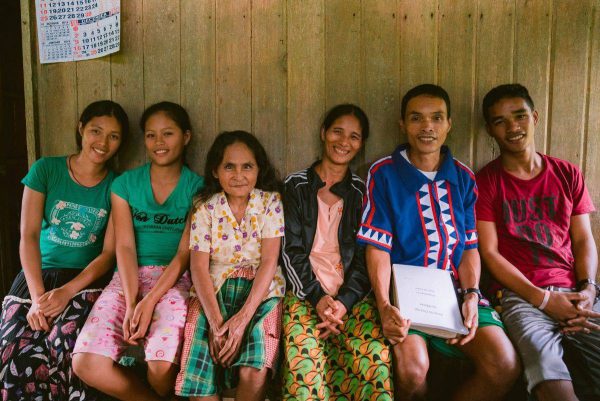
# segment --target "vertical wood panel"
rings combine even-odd
[[[598,154],[600,151],[600,42],[600,1],[596,0],[593,11],[590,57],[590,73],[588,87],[588,91],[589,101],[587,109],[587,120],[586,133],[587,131],[586,154],[584,168],[584,172],[587,186],[591,196],[597,209],[600,208],[600,165],[598,158]],[[596,240],[596,244],[600,245],[600,213],[591,213],[593,233]],[[600,255],[600,246],[598,250]]]
[[[584,112],[586,101],[587,60],[589,45],[589,29],[591,21],[591,2],[587,0],[581,0],[578,7],[573,7],[571,2],[555,1],[555,36],[553,58],[552,109],[550,121],[550,140],[549,153],[554,156],[563,158],[581,166],[582,160],[584,121]]]
[[[55,63],[43,65],[40,70],[41,78],[39,84],[41,99],[39,110],[40,116],[40,150],[42,155],[63,155],[76,151],[75,130],[79,116],[77,109],[77,94],[76,67],[75,63]]]
[[[181,104],[189,113],[192,121],[193,137],[187,150],[187,161],[194,170],[202,175],[207,152],[216,135],[216,109],[215,98],[216,94],[215,85],[216,76],[215,71],[216,67],[215,62],[216,53],[215,42],[216,0],[203,1],[185,0],[181,2],[181,61],[182,65],[181,76],[182,81],[181,92]]]
[[[216,49],[217,69],[217,107],[218,121],[217,126],[219,131],[228,130],[251,130],[251,64],[252,60],[251,51],[251,9],[250,0],[218,0],[217,5]]]
[[[26,136],[28,160],[28,165],[31,166],[39,156],[39,112],[37,99],[39,94],[38,85],[40,66],[37,56],[37,52],[35,48],[37,46],[36,35],[36,26],[35,11],[35,4],[34,0],[26,0],[21,2],[22,45],[23,59],[23,71],[24,83]]]
[[[326,103],[327,109],[340,103],[360,103],[361,87],[361,48],[360,44],[361,26],[361,11],[360,0],[325,0],[325,69]]]
[[[144,39],[143,24],[143,7],[142,0],[130,0],[121,4],[121,34],[120,51],[111,56],[112,99],[123,107],[128,115],[130,124],[129,139],[119,153],[118,158],[118,168],[122,170],[137,166],[145,162],[145,150],[143,138],[138,124],[144,105],[144,67],[143,44]]]
[[[180,5],[178,1],[151,0],[143,0],[143,16],[144,36],[143,40],[144,56],[144,103],[145,107],[164,100],[180,103]]]
[[[477,26],[477,73],[476,77],[477,95],[476,108],[480,108],[484,96],[492,88],[498,85],[512,82],[513,56],[513,31],[514,3],[506,1],[502,2],[481,1],[479,5]],[[475,113],[476,140],[474,169],[479,169],[488,162],[498,156],[498,149],[494,142],[485,130],[483,118],[481,113]]]
[[[424,83],[437,83],[437,34],[438,20],[437,0],[423,0],[419,1],[405,0],[400,0],[399,6],[400,64],[400,95],[403,96],[405,92],[416,85]]]
[[[400,0],[398,13],[400,18],[398,23],[400,43],[400,69],[399,73],[400,81],[399,95],[400,99],[410,88],[423,83],[437,83],[437,19],[438,15],[437,6],[437,0],[424,0],[419,2],[408,0]],[[406,142],[406,137],[404,133],[400,133],[400,142]]]
[[[261,141],[271,160],[282,173],[285,166],[286,124],[286,74],[286,15],[285,2],[278,0],[254,0],[252,4],[252,131]]]
[[[111,99],[111,67],[110,56],[92,60],[76,62],[77,88],[77,105],[79,114],[83,111],[88,104],[98,100],[102,100]]]
[[[451,101],[451,109],[452,129],[446,142],[455,157],[473,167],[473,147],[474,141],[473,116],[480,111],[475,105],[474,96],[474,79],[475,21],[478,7],[472,1],[440,0],[440,19],[441,17],[439,40],[439,84],[448,91]]]
[[[536,148],[540,151],[547,153],[547,126],[549,107],[549,90],[550,58],[552,42],[552,2],[545,0],[517,0],[516,16],[515,50],[514,73],[514,81],[526,86],[539,113],[539,119],[535,133]]]
[[[320,120],[325,108],[324,25],[324,0],[308,0],[301,2],[291,1],[287,3],[288,52],[287,65],[288,74],[287,117],[286,173],[294,172],[305,167],[319,156],[320,143],[319,134]]]
[[[370,138],[366,141],[365,156],[367,166],[376,160],[392,152],[399,142],[399,134],[398,121],[400,117],[399,78],[398,74],[399,66],[399,40],[397,32],[398,12],[396,1],[377,2],[371,1],[364,1],[362,10],[363,20],[363,33],[361,46],[364,50],[364,69],[363,108],[370,120]]]

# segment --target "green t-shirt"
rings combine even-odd
[[[44,213],[41,227],[40,242],[42,269],[55,268],[64,268],[83,269],[102,252],[105,231],[110,211],[110,188],[115,176],[111,170],[100,183],[93,187],[84,187],[73,181],[69,174],[67,165],[66,156],[42,158],[34,163],[27,175],[23,178],[22,183],[31,189],[45,195]]]
[[[150,164],[146,164],[126,172],[114,180],[111,191],[129,203],[132,216],[136,247],[138,265],[142,266],[155,265],[168,265],[176,253],[191,205],[193,196],[204,186],[204,179],[184,166],[181,173],[178,184],[163,204],[158,204],[155,200],[150,181]]]

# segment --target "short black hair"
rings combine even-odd
[[[522,98],[528,105],[532,111],[535,109],[534,103],[526,87],[518,83],[506,84],[497,86],[492,89],[483,97],[482,108],[484,118],[487,124],[490,118],[489,109],[499,101],[502,99],[513,98]]]
[[[188,131],[192,132],[192,128],[189,115],[185,109],[180,105],[176,103],[165,101],[150,105],[143,113],[140,119],[140,127],[143,133],[145,130],[145,125],[148,119],[155,114],[162,112],[166,114],[182,131],[184,133]]]
[[[407,106],[408,102],[412,99],[418,96],[424,95],[441,99],[445,102],[447,110],[447,117],[450,118],[451,114],[451,105],[449,96],[445,89],[437,85],[433,84],[422,84],[412,88],[403,96],[401,104],[401,117],[404,121]]]
[[[321,127],[326,132],[336,120],[341,117],[347,115],[353,115],[358,119],[361,129],[362,142],[366,141],[369,135],[369,121],[367,115],[361,108],[356,105],[347,103],[348,104],[339,104],[330,109],[326,114]]]
[[[266,191],[274,191],[281,192],[282,188],[282,184],[277,171],[271,163],[263,146],[255,136],[245,131],[237,130],[238,131],[222,132],[216,137],[208,152],[204,172],[205,187],[194,200],[195,207],[206,201],[213,195],[221,191],[222,187],[218,179],[214,177],[214,173],[222,162],[226,148],[235,143],[242,143],[248,147],[253,154],[259,170],[255,188]]]
[[[115,118],[119,124],[121,129],[121,144],[119,149],[123,148],[123,144],[127,141],[129,130],[129,120],[127,115],[122,106],[117,103],[110,100],[101,100],[90,103],[83,111],[79,119],[75,134],[77,149],[82,150],[82,138],[79,128],[80,124],[82,129],[94,118],[106,116]]]

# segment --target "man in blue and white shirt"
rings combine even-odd
[[[479,290],[480,260],[477,248],[475,209],[477,190],[474,173],[466,166],[452,157],[450,150],[443,145],[451,127],[449,96],[443,88],[427,84],[418,86],[408,91],[402,100],[400,128],[407,135],[408,143],[400,146],[390,155],[374,163],[370,169],[367,181],[367,192],[358,241],[366,246],[367,266],[381,317],[384,334],[393,345],[395,390],[399,398],[404,400],[419,399],[425,396],[427,371],[429,367],[428,344],[445,355],[471,359],[475,366],[474,374],[459,387],[453,399],[472,400],[500,400],[510,389],[520,372],[517,355],[504,330],[498,315],[481,296]],[[450,270],[462,290],[463,298],[461,307],[465,326],[470,330],[466,336],[447,341],[410,328],[410,320],[405,319],[399,309],[390,303],[389,294],[391,274],[391,265],[396,263]]]

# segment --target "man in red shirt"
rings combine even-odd
[[[501,302],[504,323],[522,359],[529,391],[540,400],[600,400],[600,306],[595,278],[597,270],[597,249],[591,231],[589,214],[595,210],[579,168],[572,163],[535,152],[534,131],[539,117],[526,87],[516,84],[496,86],[483,99],[483,110],[487,130],[500,147],[500,155],[477,174],[479,193],[476,210],[480,252],[487,267],[503,288]]]

